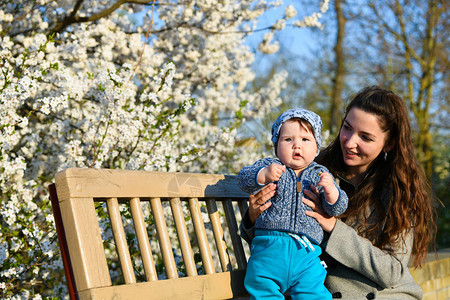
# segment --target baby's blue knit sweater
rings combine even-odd
[[[298,177],[292,169],[286,167],[286,172],[283,173],[277,183],[277,194],[271,199],[272,205],[262,213],[258,218],[255,225],[255,229],[259,229],[283,231],[306,236],[313,242],[317,244],[321,243],[323,239],[323,230],[317,221],[313,218],[305,214],[305,210],[313,210],[302,202],[303,192],[304,188],[310,190],[311,184],[317,187],[321,195],[322,202],[322,206],[326,213],[332,216],[336,216],[343,213],[346,209],[348,204],[348,198],[346,193],[335,183],[339,191],[339,197],[335,204],[328,203],[325,198],[322,187],[316,186],[320,179],[319,172],[329,172],[325,167],[313,161]],[[237,183],[242,190],[250,194],[254,194],[263,187],[257,182],[257,175],[261,169],[268,166],[273,163],[282,164],[278,159],[270,158],[267,158],[256,161],[252,166],[245,166],[238,174]],[[297,192],[297,180],[301,183],[301,192]]]

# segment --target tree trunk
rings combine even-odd
[[[344,79],[346,71],[345,68],[345,62],[343,46],[343,42],[345,34],[345,29],[346,21],[341,5],[343,1],[339,0],[335,0],[335,10],[336,14],[337,26],[336,42],[334,47],[335,57],[335,70],[334,74],[332,92],[330,109],[329,113],[330,117],[329,125],[330,133],[331,135],[335,135],[339,129],[340,124],[342,100],[342,92],[344,85]]]

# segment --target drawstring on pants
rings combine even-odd
[[[301,236],[291,233],[289,233],[287,234],[296,240],[301,244],[302,244],[305,249],[311,249],[311,251],[315,251],[315,249],[307,237],[302,235]]]

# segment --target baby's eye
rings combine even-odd
[[[292,140],[291,138],[286,138],[283,140],[288,142]]]
[[[310,139],[308,138],[302,138],[302,141],[310,141]]]

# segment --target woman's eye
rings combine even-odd
[[[371,141],[373,140],[369,137],[365,135],[362,135],[361,138],[365,141]]]

